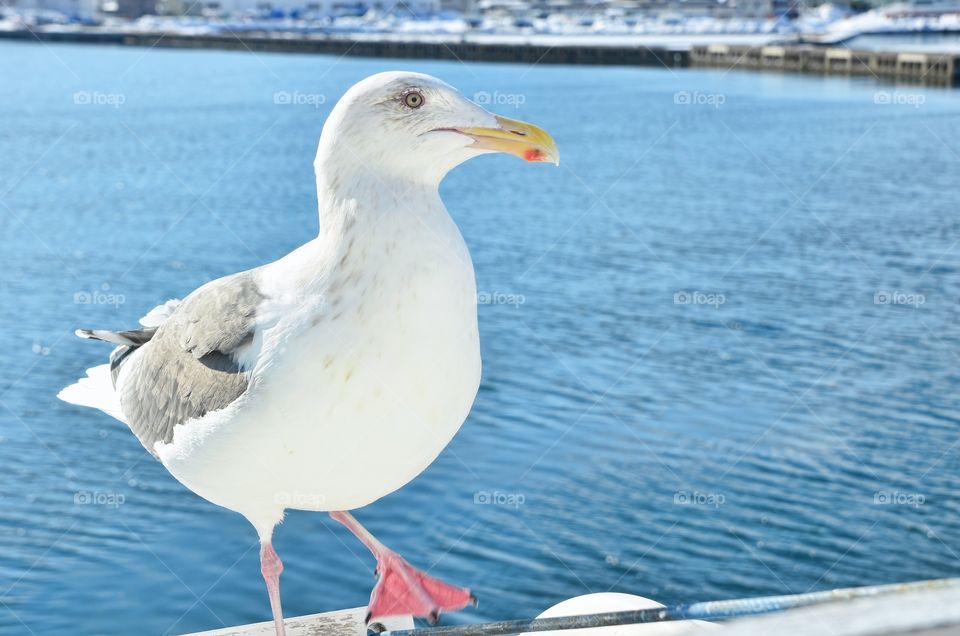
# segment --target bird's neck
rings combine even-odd
[[[416,255],[424,243],[445,245],[456,251],[461,259],[468,260],[460,234],[441,201],[438,190],[438,179],[431,182],[421,178],[410,178],[395,174],[377,174],[363,166],[325,165],[318,156],[316,170],[320,228],[318,236],[265,269],[266,287],[302,295],[312,289],[324,287],[334,277],[345,272],[350,275],[351,259],[366,254],[391,254],[394,259]]]
[[[457,260],[469,263],[469,255],[459,231],[441,201],[436,183],[387,175],[375,175],[369,170],[345,170],[341,167],[338,171],[317,170],[317,180],[320,221],[319,236],[288,255],[269,268],[270,284],[278,289],[293,290],[299,295],[314,288],[323,289],[338,276],[350,276],[355,273],[354,260],[371,254],[394,263],[385,269],[397,273],[410,263],[429,256],[429,250],[455,255]],[[361,282],[354,280],[349,283],[355,286]]]
[[[380,173],[363,166],[339,166],[330,170],[318,163],[317,168],[317,189],[321,240],[338,240],[353,229],[362,231],[379,226],[388,226],[395,222],[413,223],[426,222],[440,215],[446,216],[446,211],[439,196],[437,181],[399,173]]]

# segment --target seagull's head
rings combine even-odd
[[[559,153],[552,137],[537,126],[493,114],[463,96],[448,84],[428,75],[406,72],[387,72],[370,76],[350,88],[335,106],[324,126],[317,158],[317,170],[323,170],[327,159],[335,158],[338,164],[349,163],[359,168],[374,171],[378,174],[439,181],[450,169],[475,156],[495,152],[511,154],[527,161],[559,163]]]

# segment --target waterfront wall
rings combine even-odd
[[[260,52],[315,53],[323,54],[416,59],[429,59],[540,64],[617,65],[684,67],[689,65],[689,52],[684,50],[670,50],[662,48],[607,46],[478,43],[467,41],[426,41],[391,39],[350,39],[339,37],[314,37],[290,38],[271,36],[255,36],[219,35],[215,36],[137,35],[127,34],[122,41],[126,45],[190,48],[214,48]]]
[[[715,44],[691,47],[689,63],[694,67],[713,67],[836,75],[861,75],[907,82],[946,86],[957,86],[960,82],[960,54],[943,54],[935,52],[900,52],[856,50],[843,47],[791,46],[775,46],[753,47]]]
[[[354,39],[345,36],[287,35],[257,33],[196,35],[110,32],[91,29],[70,31],[28,31],[0,32],[0,37],[28,40],[82,42],[146,47],[209,48],[244,51],[302,53],[390,58],[428,59],[539,64],[614,65],[678,68],[721,68],[832,75],[860,75],[892,80],[943,86],[960,86],[960,54],[873,51],[809,45],[751,46],[716,44],[680,49],[634,45],[604,45],[478,42],[452,39],[409,39],[365,37]]]

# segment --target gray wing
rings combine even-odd
[[[154,446],[157,441],[171,442],[176,425],[226,407],[247,391],[248,375],[235,360],[238,350],[253,340],[257,307],[263,298],[255,283],[255,269],[213,281],[201,287],[187,297],[159,327],[117,333],[114,338],[99,338],[119,343],[110,358],[115,387],[119,390],[121,408],[129,426],[147,450],[156,455]],[[123,382],[116,386],[122,370]]]

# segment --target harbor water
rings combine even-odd
[[[404,489],[355,513],[383,541],[432,574],[474,589],[481,606],[443,619],[458,622],[530,617],[566,597],[612,589],[676,603],[956,576],[960,568],[960,339],[959,92],[881,84],[871,79],[647,68],[505,65],[0,42],[0,348],[0,634],[170,634],[266,620],[270,612],[258,565],[256,534],[241,517],[197,498],[171,478],[119,421],[56,401],[56,391],[104,360],[109,348],[73,337],[76,327],[124,328],[167,298],[181,297],[208,280],[278,258],[317,233],[312,161],[322,123],[339,94],[367,74],[399,68],[435,74],[499,114],[537,123],[553,134],[563,156],[560,168],[486,155],[455,170],[441,191],[472,252],[477,273],[484,372],[475,408],[460,433],[433,466]],[[282,600],[289,616],[364,605],[373,582],[373,561],[359,542],[324,515],[292,512],[274,536],[283,561]]]

